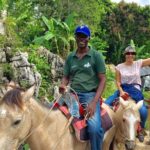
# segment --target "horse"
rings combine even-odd
[[[9,89],[9,90],[0,101],[0,150],[14,150],[18,149],[21,144],[24,143],[28,143],[31,150],[58,150],[62,149],[69,150],[90,150],[90,145],[88,141],[83,143],[78,141],[70,130],[69,125],[67,118],[63,115],[61,111],[57,110],[52,110],[33,98],[34,91],[35,87],[33,86],[26,90],[21,90],[18,88]],[[106,109],[111,118],[113,122],[113,126],[105,133],[104,137],[103,146],[103,150],[109,150],[110,144],[112,142],[114,135],[116,131],[115,120],[115,116],[113,112],[107,105],[103,104],[102,107]]]
[[[125,150],[123,149],[130,150],[134,150],[136,146],[136,136],[137,130],[140,120],[140,115],[139,110],[142,106],[143,105],[143,101],[139,101],[137,104],[133,99],[130,98],[126,101],[124,101],[120,96],[119,101],[119,106],[117,110],[116,111],[116,116],[118,124],[118,128],[119,127],[116,132],[113,143],[113,149],[116,150]]]

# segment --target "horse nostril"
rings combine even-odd
[[[135,146],[135,142],[133,141],[127,141],[126,140],[125,145],[126,150],[134,150]]]

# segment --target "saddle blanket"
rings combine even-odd
[[[81,117],[81,118],[74,122],[72,123],[75,124],[77,126],[80,131],[80,141],[82,142],[87,141],[89,140],[88,131],[87,133],[87,128],[88,128],[86,120],[85,121],[84,117]],[[101,117],[102,127],[104,131],[105,132],[111,128],[113,124],[112,125],[112,121],[107,112],[104,108],[101,108]],[[60,105],[56,103],[55,106],[57,108],[65,115],[68,120],[71,116],[71,115],[67,107],[68,106],[60,106]]]

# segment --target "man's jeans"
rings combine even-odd
[[[91,146],[91,150],[102,150],[102,145],[104,133],[103,129],[101,125],[100,107],[100,102],[98,102],[96,106],[96,110],[94,116],[91,118],[87,120],[88,130],[88,134],[90,141]],[[78,119],[79,115],[79,107],[78,103],[72,95],[68,96],[69,95],[66,95],[62,96],[59,102],[60,106],[61,105],[65,102],[67,105],[72,116],[77,117]],[[77,93],[79,99],[80,105],[81,103],[83,107],[85,107],[92,101],[95,96],[96,93],[94,92],[90,92],[88,93]]]
[[[67,93],[63,95],[62,96],[59,101],[58,103],[61,105],[63,105],[64,102],[68,107],[69,109],[69,111],[71,115],[72,116],[76,118],[79,118],[80,117],[79,110],[79,105],[74,95],[69,93],[70,94]]]
[[[104,133],[103,129],[101,125],[100,107],[100,103],[98,102],[96,106],[96,110],[94,116],[91,118],[87,120],[88,128],[88,133],[90,141],[91,146],[91,150],[102,150],[102,145]],[[80,93],[81,92],[77,93],[77,94],[79,98],[80,103],[84,105],[85,103],[86,105],[92,101],[95,96],[96,93],[94,92],[84,93]]]

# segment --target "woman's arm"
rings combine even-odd
[[[124,92],[121,86],[121,76],[120,72],[116,69],[116,83],[117,87],[120,92],[120,96],[122,96],[127,92]]]
[[[150,58],[146,59],[143,59],[142,62],[142,67],[147,66],[149,66],[150,64]]]

